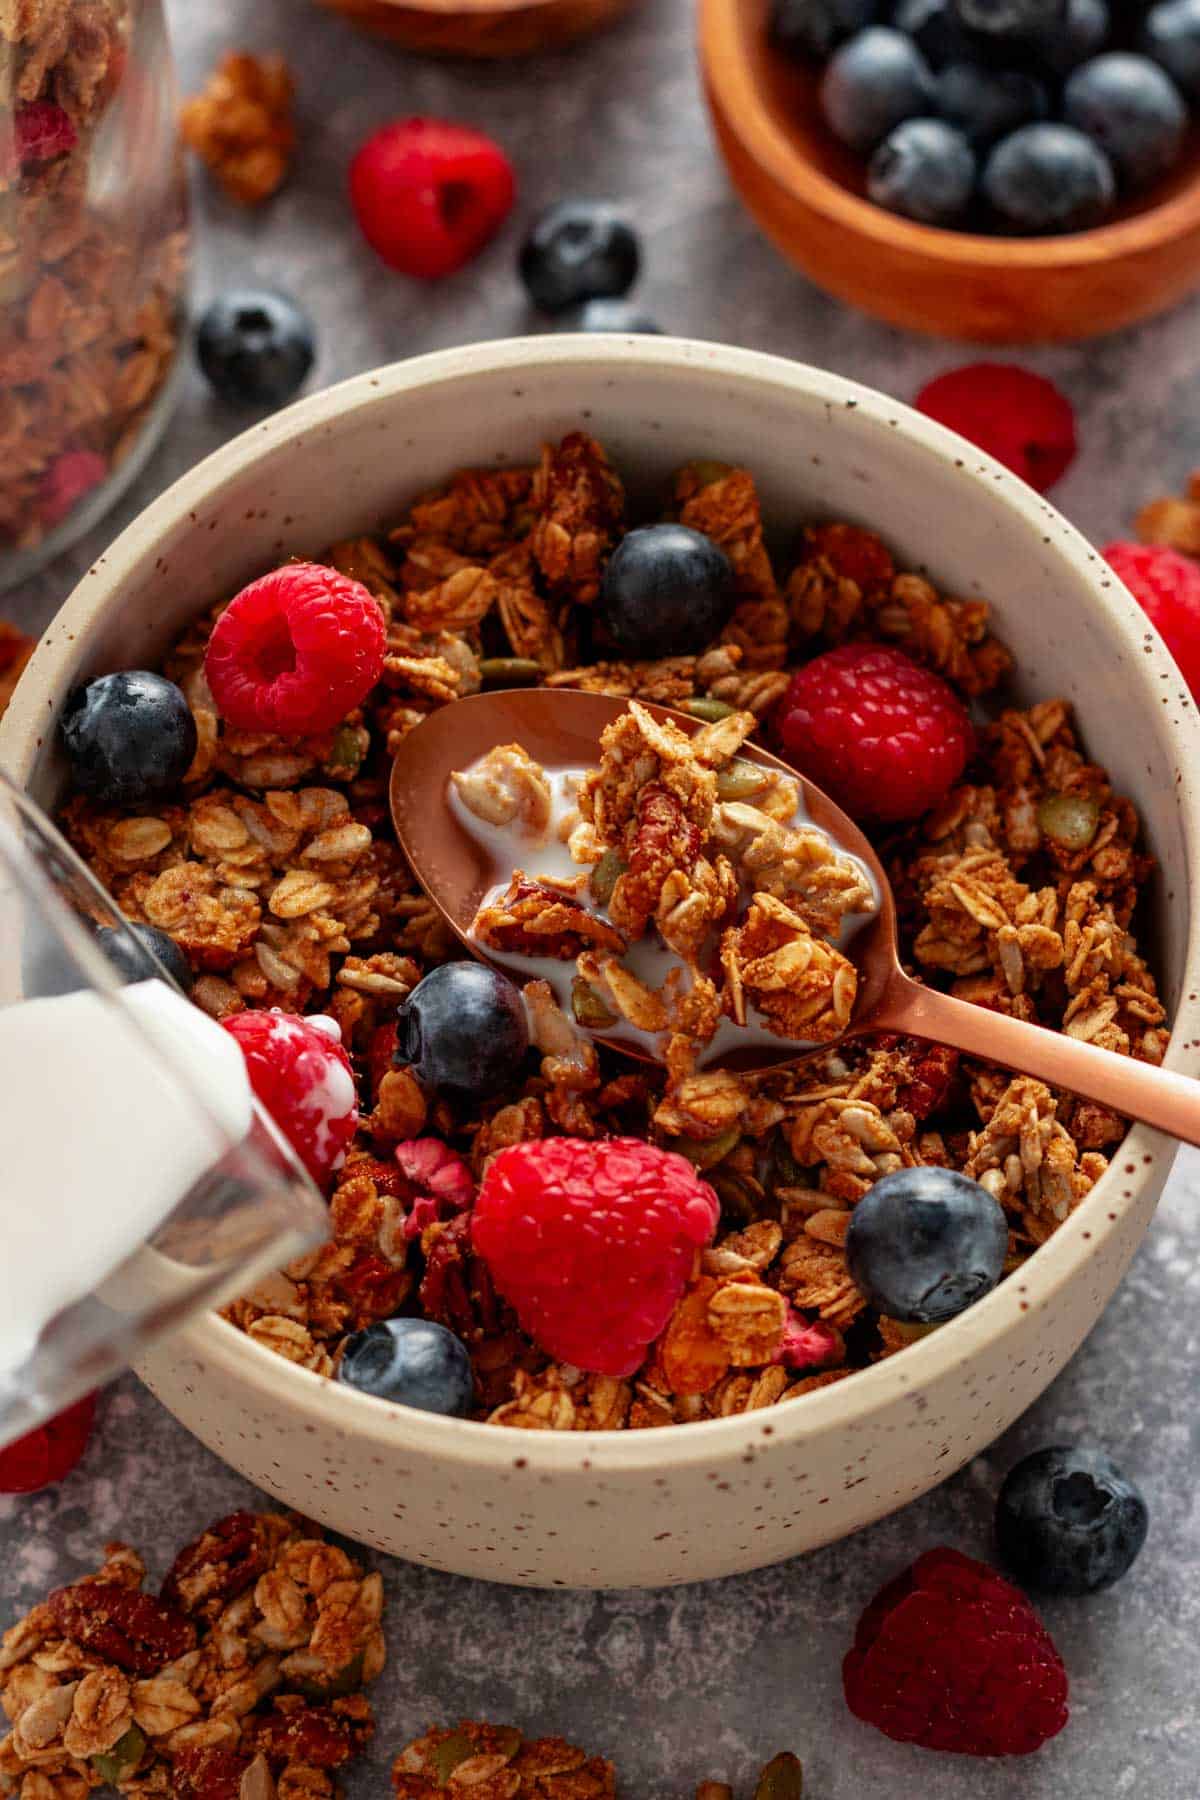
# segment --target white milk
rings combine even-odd
[[[490,853],[496,879],[481,901],[481,908],[499,900],[509,886],[514,869],[522,869],[529,878],[577,883],[577,897],[594,915],[608,919],[607,907],[598,907],[586,888],[591,868],[573,861],[566,840],[570,826],[578,821],[578,796],[587,768],[561,767],[543,769],[551,789],[551,818],[545,834],[536,837],[518,822],[505,826],[492,825],[470,810],[453,781],[448,784],[447,803],[463,829]],[[748,1004],[746,1025],[722,1018],[712,1039],[697,1052],[696,1066],[703,1069],[739,1050],[768,1046],[785,1055],[789,1049],[819,1048],[816,1041],[784,1039],[767,1027],[757,1009]],[[545,979],[561,1009],[572,1019],[571,990],[576,971],[576,961],[501,951],[486,946],[486,958],[523,981]],[[662,943],[654,927],[626,951],[620,962],[649,988],[660,989],[671,971],[685,967],[677,954]],[[845,916],[836,942],[843,951],[854,936],[878,911],[877,885],[868,867],[848,852],[842,851],[862,872],[873,898],[869,910]],[[621,1019],[598,1034],[612,1041],[636,1044],[659,1054],[666,1035],[646,1032]],[[792,783],[796,805],[788,823],[816,828],[808,817],[799,783]]]
[[[40,1332],[59,1312],[93,1291],[155,1232],[192,1188],[251,1129],[252,1101],[243,1055],[233,1037],[160,979],[133,984],[112,997],[88,990],[0,1007],[0,1137],[4,1156],[0,1206],[0,1377],[19,1369],[33,1349]]]

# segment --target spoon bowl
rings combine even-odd
[[[789,765],[754,743],[745,743],[738,756],[786,774],[800,784],[806,812],[834,843],[866,864],[880,897],[879,911],[852,939],[847,950],[858,971],[858,992],[846,1039],[876,1032],[898,1032],[943,1044],[1045,1081],[1200,1145],[1200,1082],[929,988],[905,974],[900,962],[894,894],[879,858],[865,834],[833,800]],[[527,688],[484,692],[434,711],[404,737],[393,763],[388,796],[398,840],[416,876],[452,930],[473,955],[512,976],[511,966],[487,953],[470,932],[481,902],[495,883],[495,863],[447,803],[450,777],[498,745],[516,741],[538,763],[551,768],[595,765],[602,732],[626,710],[627,701],[569,689]],[[814,1050],[780,1036],[775,1044],[747,1043],[707,1065],[745,1070],[778,1067]],[[594,1039],[640,1061],[658,1062],[652,1047],[596,1032]],[[703,724],[688,714],[643,702],[647,711],[693,736]]]

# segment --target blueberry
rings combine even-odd
[[[88,796],[113,806],[134,805],[169,792],[179,784],[195,753],[198,733],[182,690],[159,674],[141,669],[104,675],[69,694],[59,726],[75,784]]]
[[[399,1006],[396,1063],[410,1065],[419,1080],[433,1089],[448,1089],[475,1099],[488,1098],[519,1083],[521,1064],[529,1045],[528,1024],[521,995],[515,985],[496,969],[474,962],[454,962],[441,965],[425,976]]]
[[[1065,0],[952,0],[953,10],[964,28],[994,38],[1018,39],[1053,30],[1061,21],[1065,8]]]
[[[871,1303],[887,1316],[903,1321],[932,1324],[952,1318],[994,1289],[1002,1274],[1008,1245],[1008,1227],[1002,1207],[982,1185],[956,1172],[934,1166],[902,1169],[881,1178],[854,1208],[846,1238],[847,1265],[854,1282]]]
[[[99,927],[95,936],[108,960],[122,977],[130,981],[139,981],[160,975],[153,958],[162,966],[177,985],[186,991],[193,985],[193,972],[185,955],[169,934],[152,926],[139,923],[128,923],[123,928]]]
[[[1110,162],[1093,140],[1070,126],[1050,121],[1023,126],[996,145],[983,168],[982,192],[1003,226],[1020,234],[1037,235],[1078,231],[1096,225],[1109,209],[1115,199],[1115,179]]]
[[[974,147],[986,147],[1024,124],[1046,118],[1050,110],[1049,97],[1042,83],[1020,70],[989,69],[973,63],[957,62],[948,65],[937,78],[937,108],[939,116],[962,132]]]
[[[1110,52],[1081,65],[1069,76],[1063,92],[1063,116],[1067,122],[1088,135],[1108,156],[1123,186],[1139,188],[1166,172],[1179,155],[1188,121],[1187,107],[1170,77],[1149,58],[1129,53]]]
[[[1141,28],[1139,48],[1159,65],[1194,104],[1200,104],[1200,0],[1164,0],[1163,4],[1152,7],[1146,15]]]
[[[447,1328],[428,1319],[401,1317],[369,1325],[346,1339],[337,1379],[360,1392],[428,1412],[458,1416],[466,1415],[473,1405],[473,1378],[469,1355],[463,1342]]]
[[[618,298],[603,298],[589,301],[563,318],[565,328],[589,332],[610,332],[626,334],[662,334],[662,329],[655,320],[633,303]]]
[[[976,164],[972,148],[963,133],[938,119],[910,119],[896,128],[875,151],[868,169],[867,191],[876,204],[923,223],[948,227],[958,221],[968,205],[975,184]]]
[[[1106,0],[1067,0],[1066,12],[1052,28],[1034,36],[1028,47],[1036,72],[1064,76],[1081,63],[1096,54],[1106,42],[1110,27],[1110,15]]]
[[[824,59],[844,40],[873,22],[877,15],[877,0],[773,0],[769,32],[771,44],[790,54]]]
[[[292,398],[307,379],[315,359],[315,336],[310,318],[296,302],[281,293],[250,288],[233,290],[212,302],[200,317],[196,335],[196,354],[204,375],[222,400],[244,406],[280,406]]]
[[[546,313],[556,314],[589,300],[622,297],[634,284],[640,265],[640,245],[634,230],[609,203],[579,200],[557,203],[541,215],[519,251],[519,272],[533,304]]]
[[[681,524],[667,523],[632,530],[622,540],[607,565],[600,590],[598,613],[620,650],[642,659],[697,653],[709,644],[728,620],[735,602],[734,573],[728,557],[710,538]]]
[[[1071,1595],[1091,1594],[1119,1580],[1135,1561],[1147,1536],[1148,1510],[1141,1492],[1102,1451],[1056,1444],[1025,1457],[1009,1473],[999,1494],[996,1512],[996,1538],[1001,1557],[1023,1585],[1048,1593]]]
[[[951,62],[972,60],[976,40],[971,33],[966,32],[952,11],[950,0],[900,0],[893,15],[894,27],[913,40],[932,69],[940,69]]]
[[[849,146],[861,152],[873,150],[899,123],[932,110],[933,74],[913,41],[899,31],[883,27],[869,27],[845,43],[827,63],[819,95],[825,119],[834,133]]]

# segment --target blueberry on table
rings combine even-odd
[[[112,806],[134,805],[170,792],[181,781],[195,754],[198,733],[183,691],[164,677],[149,670],[128,670],[102,676],[69,694],[59,727],[75,784],[90,797]]]
[[[424,1411],[454,1416],[466,1415],[473,1403],[473,1376],[468,1352],[460,1339],[442,1325],[426,1319],[402,1317],[372,1324],[347,1338],[338,1371],[338,1380],[362,1393]]]
[[[869,27],[845,43],[827,63],[820,89],[821,108],[828,125],[840,140],[860,152],[870,151],[904,120],[932,111],[933,75],[915,43],[901,32],[885,27]]]
[[[774,0],[770,16],[769,37],[775,47],[789,54],[824,59],[842,41],[873,22],[879,10],[877,0]]]
[[[1028,46],[1031,61],[1038,73],[1064,76],[1081,63],[1099,52],[1107,40],[1111,22],[1107,0],[1067,0],[1066,12],[1050,29],[1034,35]]]
[[[1122,185],[1130,189],[1144,186],[1166,172],[1180,153],[1188,121],[1187,106],[1171,78],[1149,57],[1113,51],[1097,57],[1077,68],[1068,79],[1063,92],[1063,115],[1067,123],[1086,133],[1109,158]]]
[[[601,584],[598,607],[601,620],[621,650],[641,659],[697,653],[710,643],[727,622],[735,604],[734,572],[728,557],[710,538],[681,524],[665,523],[633,530],[624,537],[610,559]]]
[[[201,370],[218,396],[231,404],[246,406],[280,406],[292,398],[307,379],[315,359],[315,333],[308,315],[291,298],[271,290],[235,289],[213,301],[200,317],[196,334],[196,353]]]
[[[953,62],[937,76],[936,107],[939,116],[963,134],[974,148],[984,148],[1025,124],[1046,118],[1051,110],[1049,96],[1043,84],[1022,70],[985,67],[972,62]]]
[[[1141,27],[1138,47],[1165,71],[1190,101],[1200,105],[1200,0],[1164,0],[1163,4],[1153,6],[1146,14]]]
[[[1096,1592],[1118,1581],[1133,1564],[1147,1536],[1148,1512],[1142,1493],[1101,1450],[1055,1444],[1027,1456],[1009,1472],[997,1500],[996,1541],[1003,1560],[1023,1585],[1051,1594],[1080,1595]]]
[[[1051,30],[1060,22],[1065,9],[1065,0],[952,0],[953,8],[963,28],[995,38],[1018,39]]]
[[[194,975],[187,958],[171,936],[158,928],[140,923],[127,923],[123,928],[99,927],[96,934],[97,940],[107,959],[117,972],[128,981],[139,981],[158,976],[159,972],[152,958],[157,960],[179,987],[186,991],[192,986]]]
[[[593,299],[622,297],[634,284],[640,265],[640,245],[635,231],[613,206],[602,202],[580,200],[557,203],[539,216],[519,253],[519,273],[533,304],[546,313],[556,314]]]
[[[662,328],[653,318],[634,303],[618,298],[601,298],[591,300],[562,318],[564,328],[588,332],[609,332],[625,334],[662,334]]]
[[[474,1099],[489,1098],[520,1082],[522,1061],[529,1046],[528,1024],[521,994],[513,983],[495,969],[474,961],[445,963],[429,972],[399,1006],[395,1063],[410,1066],[419,1081],[432,1088],[445,1088]]]
[[[957,1172],[937,1167],[904,1168],[881,1178],[854,1208],[846,1237],[847,1267],[860,1292],[882,1313],[897,1320],[932,1325],[953,1318],[992,1290],[1000,1279],[1007,1253],[1008,1227],[1002,1207],[984,1186]]]
[[[1068,125],[1049,121],[1024,126],[1000,141],[992,150],[982,172],[982,192],[1003,226],[1018,234],[1041,235],[1085,230],[1099,223],[1114,203],[1116,186],[1112,165],[1093,139]]]
[[[976,175],[976,159],[964,133],[938,119],[912,119],[898,126],[875,151],[868,169],[867,190],[872,202],[924,224],[950,226],[960,220],[972,196]]]

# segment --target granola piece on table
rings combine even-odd
[[[185,142],[200,158],[233,202],[253,207],[274,195],[287,177],[297,142],[293,115],[294,83],[282,55],[257,56],[246,52],[229,52],[222,58],[201,92],[182,106],[179,125]]]
[[[1166,545],[1186,555],[1200,556],[1200,469],[1189,476],[1183,496],[1163,496],[1144,505],[1136,515],[1135,526],[1137,537],[1144,543]]]
[[[398,1800],[435,1800],[442,1795],[465,1798],[476,1792],[517,1800],[614,1800],[617,1790],[613,1764],[554,1737],[526,1738],[517,1728],[490,1725],[484,1722],[462,1721],[456,1728],[432,1727],[402,1751],[393,1765],[393,1788]]]

